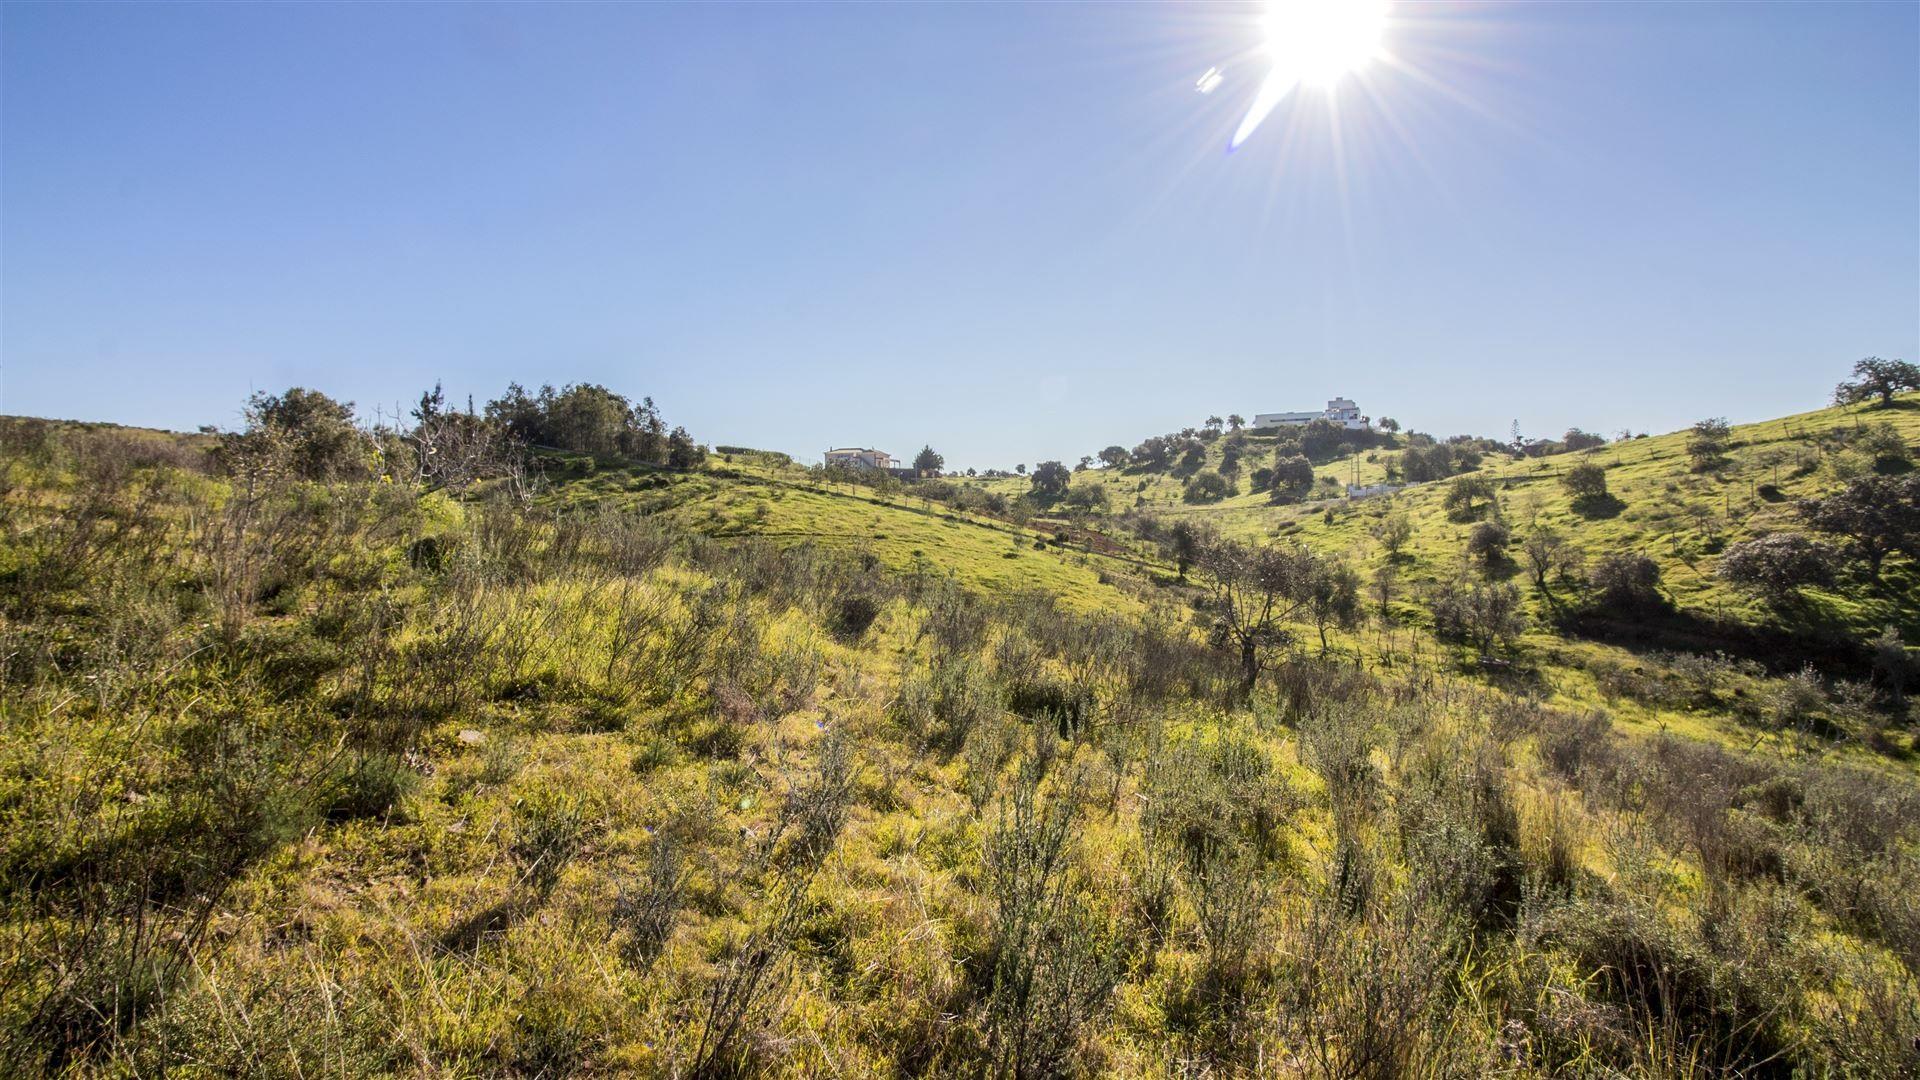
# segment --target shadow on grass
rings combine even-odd
[[[1756,662],[1776,675],[1790,674],[1810,664],[1827,677],[1867,678],[1872,672],[1872,656],[1866,647],[1837,628],[1762,626],[1713,618],[1683,609],[1638,612],[1631,615],[1615,615],[1587,608],[1555,606],[1554,625],[1564,635],[1611,644],[1638,653],[1672,651],[1705,654],[1717,652]]]
[[[1625,509],[1626,504],[1617,497],[1609,493],[1604,495],[1586,497],[1574,501],[1571,507],[1574,512],[1589,520],[1602,520],[1615,518]]]

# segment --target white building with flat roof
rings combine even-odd
[[[1350,430],[1360,430],[1370,426],[1370,418],[1360,414],[1357,405],[1352,399],[1337,397],[1328,401],[1325,409],[1317,412],[1293,412],[1256,414],[1250,426],[1254,429],[1269,429],[1288,426],[1303,426],[1316,420],[1325,420]]]
[[[894,468],[893,460],[889,454],[872,448],[851,447],[830,449],[825,452],[824,459],[827,466],[853,467],[885,470]]]

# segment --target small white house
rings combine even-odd
[[[1317,412],[1296,412],[1256,414],[1251,425],[1252,429],[1269,429],[1288,426],[1303,426],[1316,420],[1325,420],[1349,430],[1367,429],[1371,423],[1370,418],[1360,414],[1356,403],[1351,399],[1340,397],[1328,401],[1325,409]]]
[[[885,470],[894,468],[893,460],[889,454],[872,448],[860,448],[854,447],[829,449],[825,453],[825,464],[829,467],[837,466]]]

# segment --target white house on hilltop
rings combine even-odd
[[[1296,412],[1256,414],[1251,425],[1252,429],[1269,429],[1288,426],[1303,426],[1316,420],[1325,420],[1350,430],[1367,429],[1371,423],[1370,418],[1360,414],[1357,405],[1353,400],[1341,397],[1329,400],[1325,409],[1317,412]]]
[[[837,466],[866,468],[880,470],[889,470],[894,468],[893,460],[888,453],[871,448],[859,448],[855,447],[830,449],[825,452],[825,465],[829,467]]]

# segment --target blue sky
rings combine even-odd
[[[1261,76],[1255,9],[1223,5],[7,5],[0,19],[0,411],[174,427],[232,423],[247,392],[299,384],[390,409],[440,378],[454,398],[493,396],[509,382],[596,381],[656,401],[704,440],[815,453],[828,445],[875,444],[902,455],[929,441],[959,465],[1066,459],[1222,414],[1314,407],[1336,393],[1425,431],[1554,434],[1566,428],[1668,430],[1707,414],[1753,419],[1816,406],[1859,356],[1920,357],[1920,5],[1395,4],[1384,62],[1326,94],[1296,94],[1235,154],[1224,147]],[[1208,96],[1193,81],[1218,63],[1228,80]]]

